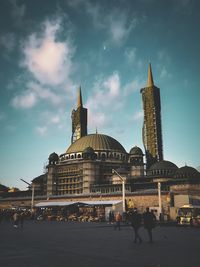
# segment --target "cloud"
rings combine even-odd
[[[47,131],[47,127],[45,126],[40,126],[42,127],[37,127],[36,130],[39,134],[41,136],[42,136],[46,135]]]
[[[157,56],[158,58],[157,63],[158,61],[157,65],[157,69],[159,69],[159,73],[160,79],[164,79],[169,78],[173,75],[167,70],[170,68],[171,60],[171,58],[168,52],[164,49],[163,49],[159,51],[158,50]]]
[[[54,115],[56,116],[51,117],[50,122],[51,120],[51,123],[55,124],[59,124],[60,122],[60,117],[58,115]]]
[[[26,109],[31,108],[35,105],[37,101],[37,97],[35,93],[30,90],[28,90],[26,91],[20,95],[14,97],[11,102],[12,106],[16,108],[21,108]]]
[[[40,118],[38,120],[39,124],[41,124],[36,127],[36,131],[40,136],[44,136],[47,135],[48,132],[53,132],[53,130],[61,130],[66,127],[66,115],[63,109],[61,108],[62,109],[57,109],[55,112],[51,111],[47,111],[43,112],[40,114]]]
[[[125,57],[129,63],[131,63],[135,62],[136,56],[136,48],[132,47],[134,48],[128,48],[126,49],[124,54],[125,56]]]
[[[15,35],[12,33],[7,33],[5,34],[0,36],[0,47],[1,47],[8,53],[12,52],[14,49],[16,44]]]
[[[113,74],[106,78],[101,77],[96,80],[92,89],[94,93],[89,97],[87,101],[85,106],[88,108],[89,125],[91,128],[102,127],[108,124],[110,117],[108,110],[119,109],[117,108],[121,107],[120,101],[117,101],[120,95],[120,90],[121,84],[119,75],[117,72],[113,72]],[[120,103],[118,104],[116,106],[116,103]]]
[[[74,85],[70,76],[75,65],[72,62],[72,57],[75,51],[71,44],[69,38],[61,41],[58,40],[58,36],[62,30],[62,18],[55,19],[51,21],[49,20],[44,21],[40,26],[40,31],[30,34],[21,46],[22,51],[24,56],[20,64],[20,65],[24,70],[21,75],[23,77],[19,80],[26,80],[22,84],[18,84],[19,89],[21,86],[22,90],[16,94],[11,101],[11,105],[16,108],[25,108],[25,109],[34,107],[39,101],[44,100],[49,103],[55,105],[62,104],[66,98],[73,99],[74,95]]]
[[[89,128],[95,129],[96,127],[101,128],[106,127],[112,123],[113,123],[115,114],[119,114],[121,110],[125,104],[127,100],[127,95],[128,97],[131,93],[138,92],[144,85],[144,81],[137,77],[129,83],[123,85],[119,73],[116,71],[107,77],[98,77],[95,82],[92,89],[92,93],[89,97],[85,105],[88,109],[88,122]],[[143,117],[143,112],[141,111],[134,114],[133,120],[139,120]]]
[[[118,10],[108,16],[108,21],[109,25],[108,29],[110,32],[112,41],[116,44],[120,45],[120,44],[124,43],[130,34],[133,29],[135,28],[138,23],[138,19],[133,17],[133,18],[130,19],[128,15],[126,13],[122,13],[120,12],[122,11]]]
[[[147,82],[138,77],[135,77],[134,80],[129,83],[128,83],[125,85],[123,90],[124,94],[125,97],[129,95],[134,92],[138,92],[145,84]]]
[[[17,26],[22,24],[22,20],[25,14],[26,8],[25,4],[17,4],[17,0],[9,0],[9,1],[11,5],[11,16],[13,19],[16,26],[17,24]]]
[[[161,80],[162,78],[166,78],[168,75],[168,73],[165,66],[164,65],[160,71],[160,76]]]
[[[39,84],[32,82],[31,81],[28,85],[28,86],[31,90],[31,91],[35,93],[38,99],[43,99],[48,100],[53,104],[58,105],[62,100],[62,96],[58,94],[57,94],[51,90],[42,86]]]
[[[57,36],[61,29],[61,20],[57,19],[56,21],[46,21],[43,25],[44,30],[41,36],[36,33],[31,34],[28,39],[25,43],[23,48],[24,56],[24,60],[22,63],[33,75],[36,80],[43,84],[56,85],[63,83],[66,79],[70,77],[72,67],[71,58],[73,54],[73,49],[69,41],[66,40],[62,42],[57,40]]]
[[[46,100],[51,103],[55,105],[56,105],[60,104],[63,100],[63,98],[61,95],[57,94],[51,90],[40,85],[40,84],[32,82],[30,82],[26,84],[27,88],[24,92],[23,92],[18,95],[17,95],[12,99],[11,104],[13,107],[18,108],[26,109],[34,107],[40,100]]]
[[[129,12],[129,9],[123,8],[125,9],[114,7],[113,7],[111,11],[107,12],[105,12],[105,10],[102,5],[98,4],[97,2],[91,1],[85,1],[78,0],[74,1],[68,1],[68,5],[79,10],[83,10],[92,18],[93,26],[98,29],[103,30],[108,36],[109,41],[113,44],[116,45],[120,45],[124,43],[126,41],[130,34],[133,29],[140,23],[141,19],[139,19],[136,15]]]
[[[133,120],[135,121],[142,120],[144,115],[143,112],[144,111],[137,111],[133,116]]]

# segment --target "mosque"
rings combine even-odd
[[[59,155],[54,152],[49,157],[49,163],[47,166],[47,173],[33,180],[35,187],[38,191],[43,191],[49,197],[53,196],[68,197],[86,196],[97,195],[106,196],[112,198],[113,195],[121,192],[121,181],[120,176],[125,179],[125,183],[126,193],[137,192],[156,189],[158,182],[162,182],[162,191],[170,192],[170,188],[181,186],[190,184],[197,185],[200,181],[200,173],[194,168],[190,166],[184,166],[179,168],[172,162],[163,159],[163,148],[161,122],[161,112],[160,89],[154,85],[151,64],[148,65],[148,72],[147,85],[141,91],[144,114],[144,119],[142,133],[144,148],[144,153],[140,147],[133,146],[128,153],[122,145],[112,137],[107,135],[98,133],[88,134],[87,129],[87,110],[83,105],[81,88],[79,88],[77,100],[77,107],[72,112],[71,118],[72,120],[72,129],[71,144],[63,154]]]
[[[154,85],[151,64],[148,65],[148,74],[146,87],[142,88],[140,92],[142,97],[144,116],[143,123],[142,136],[144,147],[144,151],[140,148],[134,145],[128,153],[122,145],[112,137],[107,135],[98,133],[88,134],[87,129],[87,110],[83,105],[81,87],[78,91],[77,104],[76,109],[72,110],[71,118],[72,120],[72,129],[71,144],[63,154],[59,155],[54,152],[48,156],[49,163],[46,167],[46,173],[32,180],[32,185],[35,189],[35,195],[42,196],[46,199],[78,201],[86,200],[90,199],[115,200],[120,198],[122,193],[122,178],[125,182],[125,188],[127,205],[132,206],[136,205],[141,206],[149,205],[154,206],[158,206],[158,183],[161,183],[161,195],[163,208],[167,213],[170,207],[174,207],[174,196],[182,194],[188,198],[188,202],[197,200],[200,201],[200,173],[194,168],[190,166],[184,166],[178,169],[177,165],[163,158],[163,148],[161,118],[161,110],[160,89]]]

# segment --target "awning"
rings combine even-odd
[[[59,202],[54,201],[50,201],[42,202],[35,204],[35,207],[48,207],[63,206],[67,206],[75,204],[78,205],[78,204],[82,204],[94,206],[103,205],[105,206],[118,204],[122,202],[123,201],[113,200],[100,200],[98,201],[87,201],[79,202],[63,201],[57,201]]]
[[[51,201],[45,201],[47,202],[42,202],[35,204],[35,207],[46,207],[61,206],[66,206],[71,205],[79,202],[69,202],[65,201],[59,202],[53,201],[55,202]]]
[[[101,205],[106,205],[104,206],[109,205],[113,205],[117,204],[122,203],[122,201],[116,200],[100,200],[98,201],[85,201],[82,203],[89,205],[98,205],[96,206]]]

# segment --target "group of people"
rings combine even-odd
[[[134,243],[135,242],[136,244],[138,240],[140,244],[142,241],[142,239],[140,235],[139,234],[139,230],[142,224],[142,220],[143,222],[144,227],[147,231],[149,239],[149,243],[151,243],[153,242],[152,231],[156,224],[156,217],[153,212],[152,210],[151,212],[147,206],[145,213],[144,211],[143,215],[139,213],[137,209],[135,208],[130,216],[130,221],[134,231],[135,235]]]
[[[142,243],[142,239],[139,233],[139,230],[142,225],[144,225],[144,227],[147,231],[149,239],[149,243],[151,243],[153,242],[152,231],[156,224],[156,217],[153,212],[152,210],[151,212],[148,206],[143,214],[140,214],[136,208],[133,209],[133,212],[130,212],[128,217],[132,227],[133,227],[134,233],[134,242],[137,243],[137,242]],[[114,229],[116,229],[120,230],[120,222],[122,221],[122,217],[120,213],[118,212],[115,217],[115,224]]]

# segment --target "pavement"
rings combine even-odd
[[[106,266],[125,267],[131,266],[140,267],[200,267],[200,229],[187,227],[165,226],[157,226],[153,231],[154,244],[149,244],[147,234],[144,228],[140,228],[140,233],[143,240],[142,244],[135,244],[133,241],[133,229],[129,226],[122,226],[121,231],[115,230],[113,226],[106,223],[94,223],[66,222],[26,221],[23,228],[14,228],[12,222],[4,222],[0,224],[0,267],[58,267],[62,266],[77,267],[108,267]]]

